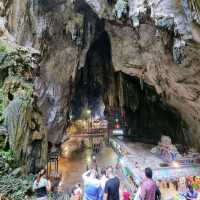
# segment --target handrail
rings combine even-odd
[[[75,135],[70,135],[70,137],[73,137],[71,138],[76,137],[103,137],[106,135],[104,134],[73,134]]]

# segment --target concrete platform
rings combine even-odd
[[[118,144],[119,144],[122,149],[126,152],[124,156],[123,155],[120,161],[123,165],[130,169],[136,178],[141,179],[144,175],[144,170],[147,166],[148,167],[152,168],[154,176],[152,177],[156,180],[169,180],[178,178],[182,177],[195,176],[199,176],[200,174],[200,166],[198,165],[180,166],[172,166],[164,167],[161,165],[165,162],[160,158],[155,155],[156,154],[151,153],[151,149],[155,146],[151,145],[142,143],[134,142],[130,142],[125,140],[121,140],[116,138],[113,140]]]

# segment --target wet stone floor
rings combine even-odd
[[[82,152],[78,152],[73,154],[74,155],[69,158],[60,158],[59,163],[59,172],[61,173],[62,177],[61,181],[62,187],[62,189],[66,191],[70,191],[73,186],[78,183],[82,183],[82,174],[86,171],[87,167],[87,165],[90,165],[91,161],[92,150],[91,149],[87,149]],[[111,165],[115,166],[117,162],[117,156],[115,152],[113,151],[111,147],[104,147],[96,156],[98,166],[100,169]]]

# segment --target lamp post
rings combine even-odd
[[[87,111],[87,114],[91,114],[91,110],[89,108]]]
[[[91,121],[92,123],[92,119],[91,110],[89,109],[87,109],[87,114],[88,114]],[[88,133],[89,131],[89,123],[88,125]]]
[[[70,121],[71,121],[73,117],[73,115],[71,114],[69,115]]]

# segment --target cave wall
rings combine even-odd
[[[8,23],[8,29],[15,37],[16,42],[22,45],[36,48],[36,49],[40,50],[42,59],[40,64],[41,68],[40,76],[35,81],[35,87],[38,94],[38,104],[43,114],[44,123],[48,131],[48,140],[55,144],[60,142],[66,126],[66,119],[69,105],[70,97],[69,98],[70,90],[69,85],[71,80],[73,79],[76,68],[79,63],[80,51],[82,43],[84,21],[83,23],[83,16],[78,13],[72,12],[73,4],[69,1],[62,1],[58,0],[48,1],[17,0],[7,6],[6,12]]]
[[[115,1],[99,0],[92,1],[88,0],[47,0],[43,1],[37,0],[17,0],[15,1],[3,0],[7,22],[6,26],[11,34],[12,38],[21,45],[30,46],[40,50],[42,56],[40,77],[35,80],[35,87],[38,94],[38,105],[43,114],[43,123],[47,127],[48,135],[48,140],[54,143],[59,143],[66,127],[66,118],[70,108],[70,104],[74,90],[73,85],[78,69],[84,67],[86,71],[91,73],[90,77],[93,77],[92,68],[95,65],[102,65],[99,61],[92,63],[88,63],[87,59],[91,54],[93,44],[99,39],[103,31],[108,35],[111,45],[111,63],[107,65],[111,69],[125,73],[138,79],[154,88],[164,105],[174,108],[179,113],[181,118],[186,122],[187,126],[182,126],[181,129],[187,142],[194,145],[195,147],[199,147],[199,118],[200,114],[199,99],[199,43],[198,10],[192,7],[192,12],[196,18],[191,14],[189,6],[185,0],[163,0],[159,1],[151,0],[146,1],[142,0],[137,1],[131,0],[119,0]],[[118,94],[120,89],[111,77],[112,81],[104,92],[103,98],[108,110],[113,107],[124,104],[122,96],[122,93]],[[100,26],[100,23],[102,18],[106,26]]]
[[[70,106],[73,90],[73,84],[77,70],[84,66],[85,66],[88,52],[93,41],[96,40],[103,31],[100,19],[97,12],[89,5],[87,1],[80,0],[76,1],[66,0],[47,0],[43,1],[35,0],[24,0],[22,1],[18,0],[14,2],[7,1],[6,7],[7,25],[8,30],[14,37],[15,41],[21,45],[32,47],[40,50],[42,59],[40,64],[41,68],[40,76],[35,81],[35,87],[39,97],[38,104],[44,116],[44,123],[48,131],[48,140],[54,144],[59,144],[62,139],[63,134],[67,126],[66,119],[71,109]]]

